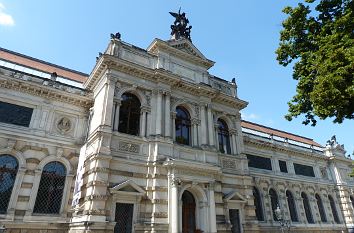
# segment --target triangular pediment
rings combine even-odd
[[[124,192],[140,196],[145,195],[145,191],[133,181],[132,180],[128,180],[121,183],[117,184],[110,188],[110,193],[117,193]]]
[[[189,40],[183,39],[179,39],[181,40],[171,40],[167,41],[168,44],[173,47],[180,50],[192,55],[195,56],[199,57],[199,58],[207,60],[207,58],[192,44]]]
[[[166,41],[163,41],[159,39],[155,39],[150,45],[147,50],[151,53],[158,55],[159,51],[162,51],[166,53],[170,54],[170,56],[175,56],[180,58],[186,61],[189,61],[202,66],[208,69],[213,66],[215,62],[212,61],[206,58],[189,40],[182,38],[183,39],[174,40],[174,39]]]
[[[238,192],[236,191],[231,191],[231,192],[225,195],[223,199],[226,202],[245,202],[247,201],[245,197]]]

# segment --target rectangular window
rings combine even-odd
[[[296,175],[300,175],[312,177],[315,177],[314,171],[312,166],[310,166],[294,163],[294,167],[295,173]]]
[[[134,204],[122,203],[116,203],[115,218],[115,220],[116,224],[114,229],[114,233],[131,233],[133,229],[133,216]]]
[[[288,173],[288,171],[286,161],[279,160],[279,163],[280,171],[284,173]]]
[[[21,126],[28,127],[30,123],[33,111],[33,109],[31,108],[26,107],[8,103],[2,102],[0,100],[0,122]]]
[[[251,155],[247,155],[248,161],[248,166],[250,167],[262,169],[268,170],[272,170],[271,162],[270,158],[263,157],[259,156]]]

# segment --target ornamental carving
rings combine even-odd
[[[146,101],[147,106],[151,106],[151,92],[149,91],[145,91],[145,95]]]
[[[226,158],[222,159],[222,167],[226,169],[236,169],[236,161],[232,159],[224,159]]]
[[[70,119],[67,117],[62,117],[58,120],[57,125],[57,129],[58,129],[60,133],[64,134],[70,131],[72,127],[72,123]]]
[[[120,141],[118,150],[123,151],[135,153],[138,153],[139,151],[139,145],[130,143],[122,142],[121,143]]]

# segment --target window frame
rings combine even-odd
[[[289,190],[286,190],[285,194],[288,208],[290,216],[291,221],[294,222],[299,222],[299,218],[297,209],[296,200],[293,194],[294,193]],[[288,193],[290,194],[292,202],[293,208],[293,212],[294,210],[293,214],[292,213],[291,215],[292,211],[289,204],[289,198]],[[293,215],[295,218],[296,219],[293,219]]]
[[[260,192],[258,188],[254,186],[252,191],[253,191],[254,202],[256,217],[258,221],[265,221],[264,209],[262,197]],[[257,213],[257,205],[259,205],[260,209],[259,208],[259,212],[261,215],[261,219],[258,218]],[[254,197],[255,190],[258,195],[258,203],[256,206],[256,200],[257,200],[255,196]]]
[[[313,216],[313,212],[311,206],[311,204],[309,200],[308,196],[305,192],[301,192],[301,196],[304,209],[306,220],[308,224],[315,224],[315,222]],[[307,213],[306,209],[307,210],[309,211]],[[307,205],[307,208],[306,207]],[[309,221],[310,220],[312,221]]]
[[[217,132],[218,142],[219,152],[225,154],[232,154],[231,147],[231,136],[228,125],[224,119],[218,118],[217,123]],[[221,127],[222,126],[224,127]]]
[[[25,174],[26,168],[26,161],[23,156],[21,152],[12,150],[12,148],[7,148],[3,149],[0,149],[0,155],[6,154],[12,156],[16,158],[18,162],[18,168],[17,173],[10,198],[8,205],[7,210],[5,214],[0,214],[0,218],[4,220],[5,221],[6,220],[13,221],[13,220],[15,216],[15,209],[17,202],[18,197],[20,193],[20,190],[23,179]]]
[[[274,221],[278,221],[278,220],[274,212],[275,212],[276,208],[279,206],[280,209],[279,201],[279,197],[277,192],[274,188],[270,188],[268,192],[269,197],[270,201],[270,205],[273,219]],[[276,203],[273,203],[273,200],[272,195],[275,199]],[[271,191],[274,191],[274,196],[271,193]]]
[[[35,117],[38,113],[38,110],[36,105],[20,101],[14,101],[13,99],[9,99],[3,98],[3,100],[1,102],[8,104],[15,105],[22,107],[28,108],[32,109],[32,112],[30,120],[28,126],[22,126],[20,125],[3,122],[0,121],[0,126],[13,127],[19,127],[24,130],[26,130],[32,128],[33,123],[35,119]]]
[[[10,162],[15,162],[15,167],[13,168],[6,168],[3,170],[5,170],[4,174],[6,174],[10,172],[10,174],[13,173],[15,173],[15,175],[12,180],[11,189],[11,191],[8,196],[7,200],[6,207],[3,212],[0,212],[0,215],[6,215],[9,209],[10,202],[11,200],[11,196],[13,196],[13,192],[14,190],[17,177],[19,169],[19,163],[18,159],[14,156],[9,154],[2,154],[1,152],[0,157],[6,157],[4,156],[11,157],[9,158],[14,160]],[[2,170],[1,166],[0,168],[0,172]],[[5,197],[2,195],[0,195],[1,197]],[[16,171],[11,171],[11,170],[15,170]],[[2,174],[1,172],[0,175]],[[4,201],[6,201],[5,199]]]
[[[288,173],[288,170],[287,161],[283,160],[278,160],[278,163],[280,172],[284,173]],[[282,171],[282,165],[281,164],[285,165],[285,169],[286,170]]]
[[[316,177],[315,170],[314,172],[314,167],[312,166],[302,164],[298,163],[293,163],[294,170],[296,175],[304,176],[305,177]],[[303,168],[301,169],[306,168],[312,168],[312,170],[311,175],[308,175],[304,173],[298,172],[299,171],[298,168],[299,170],[301,166]]]
[[[61,206],[62,206],[65,193],[64,194],[65,188],[66,178],[67,174],[67,170],[64,164],[58,161],[51,161],[44,166],[42,170],[38,188],[33,209],[33,214],[38,215],[59,215],[61,210]],[[47,166],[48,166],[53,163],[57,163],[64,168],[64,175],[60,175],[56,177],[52,178],[51,179],[50,177],[51,181],[61,178],[63,183],[62,194],[61,192],[60,202],[61,200],[59,207],[58,205],[58,209],[55,211],[50,212],[46,211],[42,211],[37,212],[36,210],[37,198],[39,198],[39,196],[38,195],[41,190],[41,185],[44,178],[45,177],[52,176],[52,174],[46,174],[44,173]],[[54,166],[58,166],[57,164]]]
[[[330,204],[331,211],[335,224],[341,224],[340,218],[338,212],[335,200],[334,199],[332,196],[333,195],[328,195],[329,204]]]
[[[323,202],[322,198],[321,197],[317,192],[315,195],[315,196],[317,207],[319,211],[320,217],[322,223],[327,223],[328,221],[327,216]]]
[[[73,169],[69,161],[62,157],[59,157],[52,155],[51,156],[45,157],[39,164],[35,170],[34,180],[31,192],[30,201],[29,199],[28,209],[25,214],[23,221],[58,221],[66,219],[66,214],[70,207],[70,205],[68,202],[70,197],[72,193],[70,189],[72,185],[74,175],[72,173]],[[33,211],[38,191],[40,181],[43,168],[48,162],[56,161],[60,162],[64,165],[66,169],[66,173],[65,184],[63,194],[62,201],[60,209],[59,214],[34,214]]]
[[[176,115],[174,124],[175,130],[175,142],[181,145],[191,146],[193,144],[191,143],[192,137],[192,128],[191,115],[189,111],[183,106],[177,106],[176,109]],[[178,110],[182,111],[188,117],[184,118],[179,118],[178,115]],[[177,135],[177,128],[180,124],[181,126],[181,135]],[[184,130],[182,129],[186,129],[187,131],[188,138],[186,140],[183,135]],[[182,139],[187,141],[187,143],[186,143],[179,141],[178,137],[180,137]]]
[[[136,94],[129,92],[124,92],[121,96],[121,100],[119,104],[120,105],[119,110],[118,128],[114,129],[114,123],[113,122],[113,127],[113,129],[117,131],[117,132],[134,136],[140,136],[141,118],[141,110],[142,104],[140,99]],[[122,116],[127,113],[128,114],[127,119],[128,117],[127,122],[123,122],[123,118]],[[136,129],[136,132],[131,129],[131,125],[137,125]],[[131,119],[133,115],[137,118],[135,120],[132,124]],[[131,100],[136,101],[137,106],[133,105]],[[115,122],[116,113],[113,114],[113,121],[114,122]],[[128,106],[124,106],[125,102],[126,103],[130,104]],[[117,107],[115,107],[113,111],[117,111]],[[124,99],[125,95],[127,99],[125,101]],[[120,128],[124,126],[125,127],[124,129]],[[126,108],[129,107],[128,109]],[[131,110],[133,109],[134,111]]]
[[[272,159],[268,157],[255,155],[251,154],[246,154],[248,162],[248,166],[249,168],[258,169],[269,171],[272,171],[273,170],[272,163]],[[255,157],[260,158],[264,160],[263,162],[267,161],[267,168],[263,168],[259,166],[258,167],[256,166],[250,166],[250,165],[252,162],[250,158],[250,157],[257,158]]]

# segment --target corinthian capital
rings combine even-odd
[[[178,178],[174,177],[170,179],[170,185],[173,187],[177,187],[181,184],[181,180]]]

